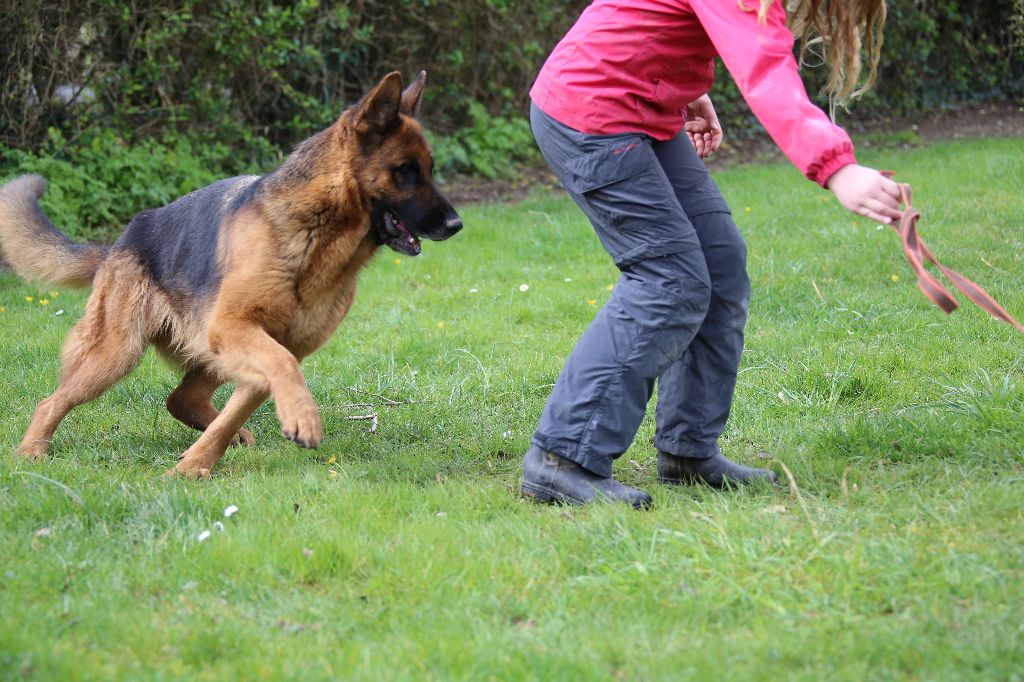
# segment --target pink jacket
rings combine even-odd
[[[787,157],[809,178],[824,186],[829,177],[841,167],[855,162],[851,138],[808,99],[793,53],[794,37],[785,25],[786,16],[780,0],[772,5],[765,25],[757,19],[758,0],[595,0],[549,56],[529,95],[538,107],[553,118],[582,132],[596,134],[641,132],[663,141],[677,136],[685,121],[685,107],[708,91],[714,79],[714,57],[719,54],[752,110]],[[752,11],[743,11],[741,1]]]

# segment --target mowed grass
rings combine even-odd
[[[747,348],[724,450],[740,462],[789,468],[797,486],[724,493],[656,484],[650,415],[616,469],[618,478],[651,491],[656,506],[646,514],[611,505],[571,508],[534,505],[517,497],[520,458],[562,362],[617,277],[580,211],[565,197],[547,194],[519,204],[464,207],[465,232],[413,259],[384,251],[363,276],[355,307],[330,344],[304,364],[307,380],[322,409],[327,436],[319,452],[301,450],[282,439],[270,404],[249,422],[260,444],[230,450],[209,481],[163,480],[161,475],[196,437],[162,406],[177,377],[150,352],[138,370],[100,399],[73,412],[59,428],[49,460],[36,464],[12,456],[37,401],[56,385],[60,342],[83,310],[85,294],[0,278],[0,445],[0,677],[18,679],[822,679],[1019,680],[1024,676],[1024,337],[969,305],[948,319],[919,293],[892,231],[850,216],[788,165],[731,169],[716,175],[748,240],[754,290]],[[914,184],[924,237],[945,263],[984,284],[1010,311],[1024,318],[1024,139],[964,142],[863,158]]]

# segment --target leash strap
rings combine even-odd
[[[904,253],[916,275],[919,288],[926,296],[948,314],[957,308],[958,304],[951,294],[925,269],[924,260],[931,262],[971,301],[997,318],[1010,324],[1024,334],[1024,327],[1018,322],[990,295],[980,286],[953,270],[942,265],[929,249],[918,233],[917,223],[921,216],[920,212],[911,205],[912,192],[909,184],[899,183],[902,199],[905,209],[900,220],[892,225],[901,239]],[[885,177],[893,179],[894,171],[882,171]]]

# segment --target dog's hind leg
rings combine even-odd
[[[177,388],[168,396],[166,406],[171,415],[188,427],[204,432],[220,413],[213,405],[211,401],[214,392],[223,382],[202,367],[188,370]],[[240,427],[231,444],[252,445],[256,443],[251,432]]]
[[[190,478],[206,478],[229,446],[243,424],[257,407],[268,397],[269,392],[259,384],[239,384],[218,416],[214,419],[195,443],[183,454],[181,459],[175,467],[167,472],[167,475],[179,474]]]
[[[145,318],[145,284],[129,277],[115,267],[105,265],[97,275],[84,317],[75,325],[64,346],[61,378],[56,391],[39,404],[17,451],[20,455],[40,458],[47,454],[50,442],[59,423],[75,407],[97,397],[130,372],[138,363],[148,343],[143,327]]]

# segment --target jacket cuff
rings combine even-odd
[[[826,152],[815,161],[806,171],[806,176],[824,188],[827,182],[834,173],[844,166],[857,163],[854,154],[852,144],[845,143]]]

